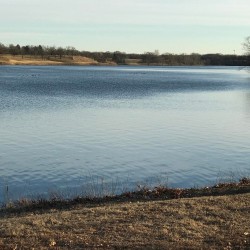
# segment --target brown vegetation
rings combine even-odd
[[[42,58],[38,56],[33,56],[27,55],[23,56],[19,55],[15,55],[15,56],[6,54],[2,55],[0,53],[0,65],[51,65],[97,65],[101,64],[99,63],[93,59],[87,57],[81,56],[65,56],[61,58],[59,57],[50,57]]]
[[[128,192],[118,196],[98,198],[84,198],[78,197],[72,200],[31,201],[23,200],[16,204],[0,210],[0,249],[112,249],[250,249],[250,179],[244,178],[236,183],[221,183],[214,186],[198,189],[173,189],[165,187],[158,187],[151,189],[142,186],[137,192]]]
[[[121,203],[113,202],[91,205],[76,205],[70,209],[58,209],[42,210],[17,214],[2,214],[0,218],[0,249],[101,249],[205,249],[249,249],[250,245],[250,194],[186,199],[180,199],[164,201],[123,202]]]

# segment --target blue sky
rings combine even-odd
[[[158,49],[162,53],[214,53],[233,54],[235,49],[237,54],[243,54],[242,43],[245,37],[250,36],[250,0],[143,0],[26,0],[0,0],[0,42],[7,44],[13,43],[39,45],[73,46],[80,50],[99,51],[120,51],[141,53]]]

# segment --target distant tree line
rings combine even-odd
[[[206,55],[202,55],[201,58],[202,62],[203,60],[204,65],[209,65],[226,66],[250,66],[250,56],[248,55],[244,55],[240,56],[236,55],[230,55],[212,54],[208,54]]]
[[[15,45],[11,44],[7,46],[3,45],[5,44],[0,43],[0,54],[10,54],[14,56],[19,55],[24,56],[28,55],[33,56],[38,56],[44,59],[50,59],[50,57],[57,57],[61,58],[64,56],[73,56],[78,54],[78,52],[74,47],[70,47],[70,46],[65,48],[52,46],[44,46],[40,45],[36,46],[29,45],[23,46],[18,45],[20,44]]]
[[[30,45],[20,46],[19,44],[15,45],[11,44],[7,45],[0,43],[0,54],[10,54],[13,56],[32,56],[39,57],[43,59],[49,59],[54,58],[61,59],[64,57],[83,56],[91,58],[101,63],[112,62],[119,64],[130,64],[131,62],[144,65],[211,65],[238,66],[250,66],[250,37],[247,37],[243,47],[249,52],[242,56],[236,55],[210,54],[201,55],[196,53],[188,54],[173,54],[171,53],[159,54],[158,51],[154,52],[147,52],[142,54],[128,53],[118,51],[112,52],[98,52],[80,51],[71,46],[66,47],[46,46],[39,45],[37,46]]]

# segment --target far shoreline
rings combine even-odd
[[[113,62],[102,63],[98,62],[93,59],[81,56],[66,57],[58,58],[43,58],[35,56],[23,56],[17,55],[15,56],[9,55],[3,54],[5,55],[0,55],[0,66],[116,66],[117,64]]]
[[[244,68],[248,66],[242,65],[223,65],[191,64],[170,64],[148,63],[137,62],[117,63],[111,60],[106,62],[99,62],[91,58],[86,57],[82,56],[62,57],[62,58],[57,57],[43,58],[36,56],[25,56],[17,55],[15,56],[7,54],[0,54],[0,66],[81,66],[114,67],[124,66],[137,67],[237,67]]]

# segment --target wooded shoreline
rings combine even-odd
[[[143,54],[144,55],[130,54],[123,54],[119,52],[89,53],[80,52],[78,53],[68,54],[62,55],[54,54],[50,55],[26,54],[23,55],[19,54],[15,55],[11,54],[0,54],[0,65],[36,65],[40,66],[59,65],[98,65],[111,66],[120,65],[143,66],[234,66],[245,67],[250,65],[250,56],[224,55],[217,54],[205,55],[175,55],[169,54],[165,55]]]

